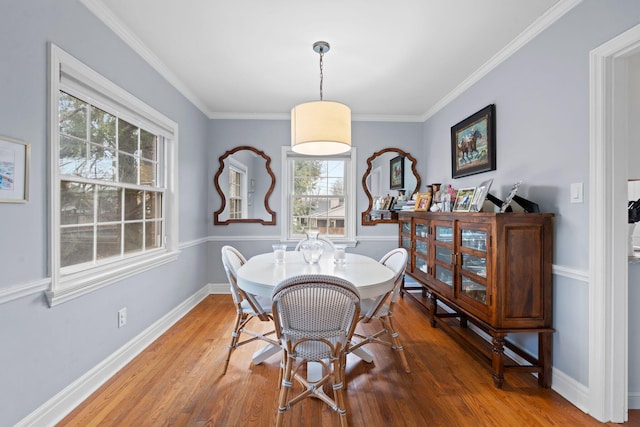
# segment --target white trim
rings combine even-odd
[[[224,283],[220,284],[216,283],[210,283],[206,286],[208,286],[209,294],[230,294],[230,287],[229,283]]]
[[[552,368],[552,376],[553,380],[552,389],[562,396],[579,409],[586,413],[589,413],[588,409],[589,407],[589,388],[558,369]]]
[[[582,0],[560,0],[557,4],[552,7],[539,18],[535,21],[513,40],[444,97],[432,106],[421,118],[422,121],[426,121],[463,93],[515,53],[526,44],[545,30],[572,9],[579,4]]]
[[[15,285],[5,289],[0,289],[0,305],[29,295],[39,293],[45,291],[50,288],[51,278],[45,278],[24,284]]]
[[[183,242],[178,245],[179,249],[182,250],[190,247],[199,245],[208,242],[208,238],[204,238],[194,239],[194,240]]]
[[[573,269],[568,267],[554,264],[552,267],[552,273],[555,275],[572,279],[584,282],[588,284],[589,282],[589,275],[588,271],[582,270]]]
[[[153,52],[120,21],[116,17],[105,5],[101,0],[79,0],[86,7],[101,21],[128,45],[132,50],[138,54],[171,85],[203,113],[208,116],[209,111],[204,103],[160,60],[154,52]]]
[[[54,44],[49,45],[49,108],[50,168],[51,173],[50,186],[50,247],[49,251],[51,280],[50,290],[47,294],[50,305],[58,304],[100,288],[137,273],[158,266],[176,259],[179,253],[178,242],[179,225],[178,220],[178,124],[98,73]],[[58,111],[59,95],[61,90],[67,91],[72,95],[88,98],[91,104],[98,104],[109,111],[116,112],[131,120],[133,124],[152,130],[156,134],[163,138],[163,159],[160,187],[164,187],[162,207],[164,247],[148,251],[138,256],[127,256],[114,261],[109,260],[89,268],[80,267],[75,271],[68,267],[64,273],[59,260],[60,248],[59,232],[60,228],[59,184],[60,180],[59,163],[59,126]]]
[[[0,289],[0,305],[4,304],[17,299],[42,292],[47,292],[51,284],[51,278],[48,277],[24,284],[20,284],[9,287],[5,289]],[[202,244],[208,243],[210,240],[207,238],[202,238],[184,242],[179,244],[179,249],[182,250]],[[274,237],[268,240],[274,240],[278,237]]]
[[[631,410],[635,410],[640,409],[640,392],[631,392],[630,394],[629,392],[628,405],[628,409]]]
[[[345,225],[347,232],[343,239],[331,239],[335,242],[343,243],[351,246],[356,244],[356,234],[357,224],[356,215],[357,193],[356,187],[357,157],[357,148],[353,146],[349,152],[335,156],[336,159],[345,159],[347,164],[348,172],[346,175],[343,189],[346,204],[345,213]],[[289,146],[281,146],[281,174],[283,183],[281,187],[281,206],[282,220],[280,228],[281,231],[280,242],[290,242],[288,225],[290,222],[289,196],[293,193],[291,178],[293,173],[290,160],[293,159],[301,159],[305,160],[315,158],[315,156],[307,156],[299,154],[293,152]],[[317,156],[318,159],[324,160],[332,156]]]
[[[422,116],[382,115],[352,115],[352,121],[399,122],[424,122],[439,111],[516,52],[523,46],[563,16],[583,0],[561,0],[529,26],[519,35],[449,93],[430,108]],[[141,56],[144,60],[205,115],[210,119],[257,120],[290,120],[290,113],[232,113],[211,111],[201,99],[188,88],[154,53],[99,0],[80,0],[92,13],[126,43],[130,48]]]
[[[65,286],[58,289],[52,289],[46,292],[47,299],[50,307],[69,301],[73,299],[87,294],[139,273],[155,268],[178,259],[179,251],[165,252],[159,256],[155,256],[142,259],[131,260],[130,262],[106,266],[102,271],[98,272],[93,270],[88,274],[84,275],[78,282],[72,281],[65,282]]]
[[[628,392],[628,306],[627,302],[628,278],[626,209],[627,199],[626,188],[627,174],[626,97],[626,65],[624,57],[640,50],[640,24],[590,52],[590,200],[598,202],[589,205],[589,260],[591,281],[589,291],[589,413],[600,421],[624,422],[627,418]]]
[[[33,412],[16,424],[16,427],[27,427],[52,426],[63,418],[87,398],[96,390],[151,344],[179,320],[200,303],[208,294],[208,286],[205,286],[138,335],[104,360],[54,396]]]

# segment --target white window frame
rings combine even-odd
[[[356,148],[352,147],[350,151],[343,154],[331,156],[318,156],[317,159],[338,158],[346,159],[345,181],[344,186],[345,214],[345,237],[341,239],[331,239],[335,243],[341,243],[350,246],[356,246],[356,204],[357,200],[356,185]],[[281,152],[281,159],[283,183],[282,187],[281,206],[282,217],[281,228],[281,241],[292,243],[298,241],[298,237],[291,236],[289,233],[289,225],[291,221],[290,203],[293,192],[293,183],[292,179],[293,171],[292,160],[298,159],[307,160],[317,157],[313,156],[302,155],[294,152],[287,146],[283,146]]]
[[[178,197],[177,193],[178,159],[178,127],[176,123],[110,81],[52,43],[49,52],[50,85],[49,106],[49,118],[51,186],[50,191],[50,261],[51,285],[46,294],[50,307],[88,293],[138,273],[175,260],[178,256]],[[163,210],[164,222],[162,240],[163,244],[160,248],[137,254],[127,255],[116,260],[109,260],[80,268],[62,269],[60,259],[60,177],[58,160],[59,154],[59,98],[60,90],[80,98],[106,111],[118,112],[118,116],[133,124],[157,135],[165,141],[165,154],[163,170],[160,175],[164,178]]]
[[[240,197],[242,205],[242,218],[233,218],[236,219],[245,219],[249,218],[248,213],[248,187],[247,183],[248,171],[248,167],[241,162],[231,157],[229,159],[229,167],[230,171],[234,171],[240,174],[241,182]],[[227,194],[232,194],[229,187]],[[228,182],[228,186],[231,187],[231,182]],[[229,217],[231,212],[229,211]]]

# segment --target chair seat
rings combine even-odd
[[[272,314],[272,305],[271,298],[269,297],[258,296],[254,296],[257,302],[265,313]],[[257,314],[252,308],[250,304],[247,300],[242,300],[241,304],[241,308],[244,313],[247,313],[252,315],[257,316]]]
[[[310,361],[318,361],[332,358],[332,350],[330,346],[321,341],[312,341],[304,341],[299,343],[295,346],[293,354],[290,356],[301,358]],[[331,343],[334,347],[338,342],[342,342],[344,348],[346,344],[346,337],[344,335],[340,336],[325,337],[325,339]],[[283,336],[283,341],[290,340],[294,342],[300,337],[294,337],[287,335]],[[282,348],[286,348],[285,344]]]

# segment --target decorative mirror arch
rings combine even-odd
[[[417,161],[412,155],[398,148],[386,148],[376,152],[372,156],[367,159],[367,169],[364,174],[362,180],[362,185],[369,202],[368,207],[362,214],[361,221],[363,226],[381,223],[397,223],[397,215],[380,216],[372,215],[374,212],[374,197],[384,196],[392,191],[397,191],[391,189],[390,164],[392,160],[396,161],[398,156],[402,157],[404,162],[402,170],[404,175],[402,178],[403,185],[401,189],[405,191],[406,199],[411,199],[414,193],[416,193],[420,187],[421,179],[416,169]],[[374,194],[382,192],[385,194]]]
[[[214,177],[214,185],[221,199],[221,206],[214,214],[214,225],[224,225],[232,223],[260,223],[264,225],[276,225],[276,214],[269,206],[269,199],[275,187],[275,176],[270,167],[271,158],[262,151],[250,146],[239,146],[224,153],[219,159],[219,168]],[[239,178],[238,187],[238,197],[234,198],[236,203],[242,207],[234,214],[230,214],[231,203],[226,202],[232,198],[229,192],[229,172],[226,176],[222,175],[226,168],[227,171],[237,170]],[[253,202],[261,199],[262,194],[264,194],[264,202],[263,206]],[[233,217],[240,214],[239,218]]]

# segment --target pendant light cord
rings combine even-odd
[[[319,51],[320,59],[319,61],[320,65],[320,99],[322,102],[323,98],[323,55],[324,53],[322,48],[320,48],[320,53]]]

